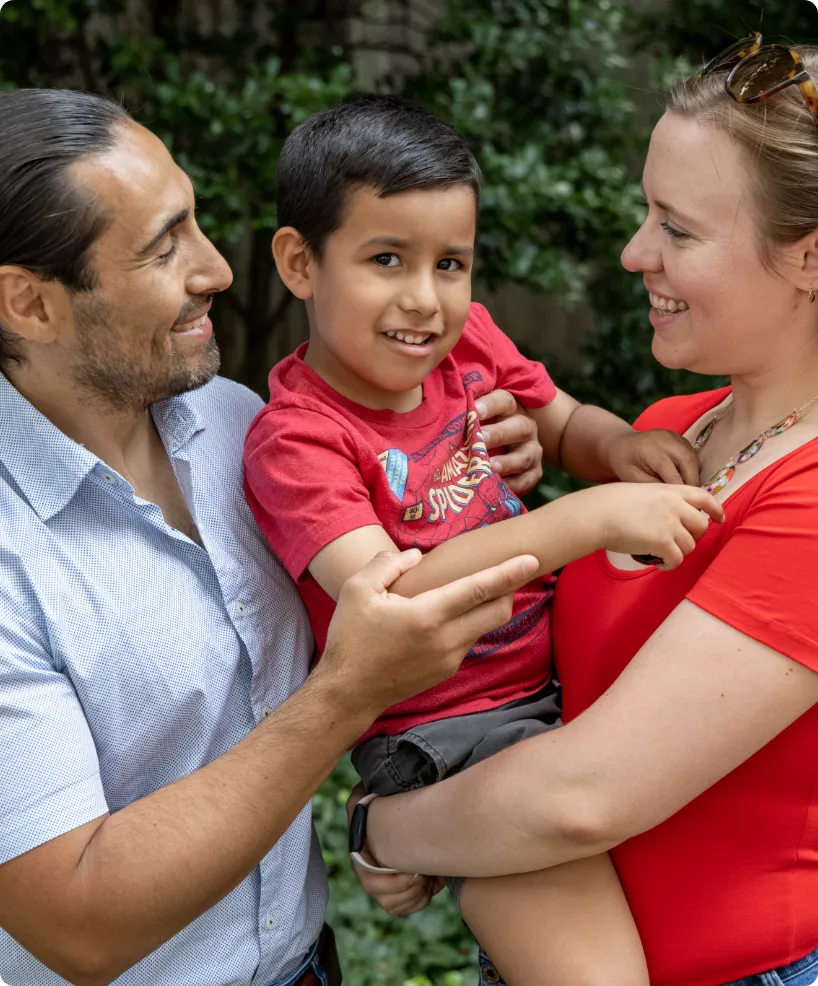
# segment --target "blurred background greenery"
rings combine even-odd
[[[397,92],[425,103],[467,135],[486,175],[479,239],[478,293],[511,313],[503,327],[530,355],[546,360],[563,389],[631,418],[659,396],[700,388],[706,381],[665,371],[651,359],[645,298],[640,279],[620,271],[618,254],[644,215],[638,178],[652,123],[661,111],[661,90],[673,75],[687,72],[738,37],[758,28],[800,44],[818,39],[818,16],[812,4],[793,0],[525,0],[53,0],[15,0],[0,12],[0,87],[49,86],[83,88],[124,100],[136,117],[159,134],[196,182],[202,226],[230,260],[237,280],[214,311],[227,374],[265,394],[268,368],[303,338],[303,320],[276,279],[269,244],[276,221],[274,191],[277,154],[288,132],[310,114],[363,88]],[[332,883],[332,910],[350,986],[453,986],[477,980],[473,945],[444,894],[426,911],[406,921],[390,918],[362,895],[348,868],[343,804],[356,776],[345,760],[318,796],[314,806]],[[539,495],[551,498],[566,489],[564,478],[549,473]]]

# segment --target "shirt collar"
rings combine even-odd
[[[29,402],[0,371],[0,419],[3,423],[0,445],[0,461],[42,521],[47,522],[69,503],[88,474],[104,464],[97,456],[67,436]],[[200,415],[189,399],[190,394],[182,394],[152,406],[152,411],[156,425],[171,455],[176,454],[193,436],[204,428]]]

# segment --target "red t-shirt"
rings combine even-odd
[[[796,961],[818,946],[818,709],[817,705],[751,758],[664,823],[616,848],[612,854],[643,941],[653,986],[713,986]],[[566,720],[574,718],[601,696],[660,624],[685,598],[742,632],[818,672],[818,612],[814,592],[818,570],[818,441],[812,441],[751,478],[725,501],[725,525],[714,524],[682,566],[672,572],[616,570],[601,551],[569,565],[562,574],[555,597],[553,639]],[[727,394],[728,390],[662,400],[636,422],[640,429],[665,428],[682,433]]]
[[[306,570],[319,550],[347,532],[369,525],[381,525],[401,550],[417,547],[426,551],[456,535],[519,514],[524,506],[492,469],[478,427],[475,400],[497,388],[509,389],[525,407],[545,407],[557,393],[542,364],[524,359],[481,306],[474,304],[459,343],[423,383],[423,402],[408,413],[367,409],[339,395],[302,361],[306,345],[276,366],[270,376],[271,401],[250,426],[245,449],[245,483],[248,500],[261,530],[298,585],[309,612],[319,651],[323,649],[335,604]],[[549,608],[552,579],[538,579],[517,592],[511,622],[479,640],[453,678],[389,709],[366,735],[398,733],[423,722],[484,710],[533,694],[547,682],[551,674]]]

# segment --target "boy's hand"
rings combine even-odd
[[[609,438],[608,458],[611,470],[620,480],[631,483],[658,482],[695,486],[699,484],[699,463],[698,456],[687,440],[674,432],[662,430],[644,432],[631,431]]]
[[[709,494],[697,487],[670,485],[652,485],[619,483],[595,488],[584,492],[590,493],[601,511],[602,543],[607,550],[635,555],[652,555],[664,560],[659,567],[668,570],[678,567],[686,556],[694,550],[697,541],[707,532],[709,518],[720,523],[724,521],[724,513],[721,505]]]
[[[488,450],[505,448],[505,453],[491,458],[492,466],[504,479],[509,488],[518,496],[522,496],[534,489],[542,478],[543,450],[538,439],[537,425],[508,391],[496,390],[478,400],[475,405],[481,421],[481,430]]]

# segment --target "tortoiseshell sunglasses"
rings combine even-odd
[[[719,70],[728,70],[725,82],[726,92],[739,103],[752,104],[760,102],[792,85],[798,85],[810,111],[818,118],[818,89],[808,73],[799,55],[792,49],[773,44],[763,45],[761,33],[755,33],[736,42],[706,64],[697,77],[701,78]]]

